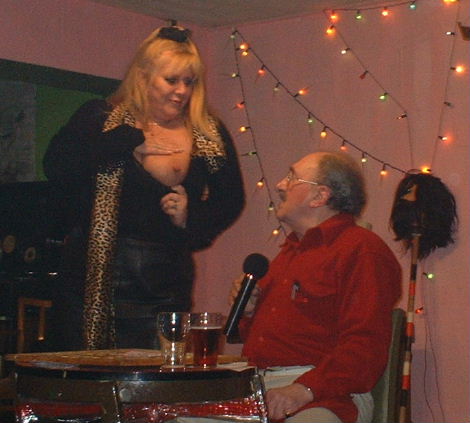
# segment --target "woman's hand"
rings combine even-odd
[[[184,151],[181,147],[175,145],[175,146],[144,142],[136,147],[134,150],[134,155],[141,159],[145,156],[152,155],[170,155],[180,153]]]
[[[168,215],[169,215],[171,220],[174,225],[182,228],[186,227],[188,201],[187,194],[184,187],[181,185],[177,185],[170,188],[174,191],[162,197],[160,201],[160,205],[163,211]]]
[[[135,127],[142,130],[145,138],[145,141],[134,149],[134,155],[136,155],[138,159],[142,159],[143,156],[154,155],[170,155],[183,152],[184,150],[179,144],[168,137],[162,136],[162,129],[157,125],[150,125],[146,130],[141,122],[137,122]]]

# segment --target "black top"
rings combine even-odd
[[[185,230],[173,225],[169,217],[162,211],[159,203],[162,196],[169,192],[170,188],[151,177],[133,157],[132,153],[135,147],[145,141],[143,131],[124,123],[104,133],[103,125],[112,109],[111,105],[103,100],[91,100],[79,108],[64,127],[52,139],[44,158],[44,171],[49,180],[59,182],[69,192],[77,192],[77,203],[71,207],[73,213],[72,226],[80,226],[87,234],[95,184],[95,176],[101,166],[124,161],[124,175],[120,203],[118,236],[162,243],[177,248],[186,248],[192,251],[208,247],[215,238],[235,221],[242,211],[244,204],[244,193],[237,155],[231,137],[222,123],[217,124],[222,139],[226,157],[219,158],[218,170],[210,169],[206,159],[200,154],[192,154],[189,169],[185,179],[182,183],[188,195],[188,216]],[[209,197],[204,199],[205,187],[208,187]]]

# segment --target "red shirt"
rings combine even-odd
[[[261,368],[273,366],[312,365],[316,367],[301,376],[296,381],[310,388],[314,394],[314,401],[305,407],[319,406],[331,409],[343,422],[356,422],[357,410],[349,394],[367,392],[372,389],[385,369],[391,336],[391,322],[392,310],[401,293],[401,268],[391,250],[376,234],[355,224],[353,216],[346,214],[339,214],[309,230],[300,241],[294,233],[290,234],[278,255],[272,262],[268,274],[257,284],[261,290],[254,316],[249,320],[242,320],[240,330],[246,340],[242,351],[251,363]]]

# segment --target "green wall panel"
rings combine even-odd
[[[42,165],[42,159],[50,140],[64,124],[68,121],[70,117],[78,108],[82,104],[90,99],[99,97],[98,94],[39,85],[37,86],[36,133],[36,162],[37,176],[38,180],[45,180]]]

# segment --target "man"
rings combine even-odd
[[[277,210],[277,217],[292,229],[277,257],[273,260],[266,276],[259,281],[257,302],[252,317],[245,316],[240,323],[240,332],[244,340],[243,355],[262,370],[267,391],[266,398],[269,418],[274,421],[299,422],[371,422],[373,402],[370,392],[385,369],[391,336],[391,322],[392,310],[401,293],[401,269],[392,252],[380,238],[372,232],[356,225],[355,218],[359,216],[365,204],[366,198],[361,170],[351,158],[343,153],[318,152],[308,155],[292,165],[287,176],[278,183],[277,188],[281,201]]]

